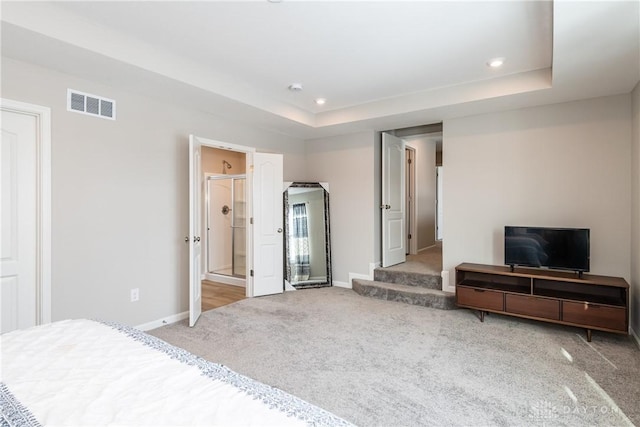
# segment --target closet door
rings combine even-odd
[[[49,108],[2,99],[0,121],[2,126],[1,137],[0,171],[2,172],[0,196],[1,221],[0,236],[0,333],[51,322],[51,286],[50,223],[51,213],[50,170],[50,112]]]

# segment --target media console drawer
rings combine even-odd
[[[528,295],[522,295],[506,294],[505,299],[505,311],[509,313],[519,314],[556,320],[560,320],[560,301]]]
[[[596,327],[600,327],[620,331],[627,332],[626,315],[626,311],[624,307],[612,307],[589,303],[563,301],[562,306],[562,320],[568,322]]]
[[[502,311],[504,310],[504,292],[482,289],[467,288],[460,286],[457,290],[457,303],[461,305],[466,305],[481,309],[486,309]]]

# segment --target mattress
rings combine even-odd
[[[86,320],[67,320],[0,335],[1,368],[0,373],[0,426],[94,426],[107,425],[130,426],[249,426],[253,425],[272,426],[348,426],[348,422],[320,408],[278,389],[239,374],[222,365],[210,362],[138,330],[122,325]]]

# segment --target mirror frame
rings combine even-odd
[[[332,286],[331,250],[330,237],[330,229],[329,186],[327,182],[288,182],[284,184],[283,197],[284,227],[285,230],[284,237],[284,258],[285,260],[284,271],[285,289],[287,284],[297,289],[325,287]],[[294,284],[290,282],[290,277],[291,267],[288,256],[289,246],[288,236],[289,234],[289,213],[290,207],[288,201],[288,188],[319,188],[323,189],[324,209],[325,250],[326,262],[326,281],[300,284]]]

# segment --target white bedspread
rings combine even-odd
[[[295,425],[350,425],[344,420],[282,391],[242,376],[221,365],[212,363],[132,328],[86,320],[68,320],[0,335],[1,356],[0,425],[30,426],[35,425],[97,426],[102,425],[135,426],[199,426],[212,425],[235,426],[260,425],[280,426]]]

